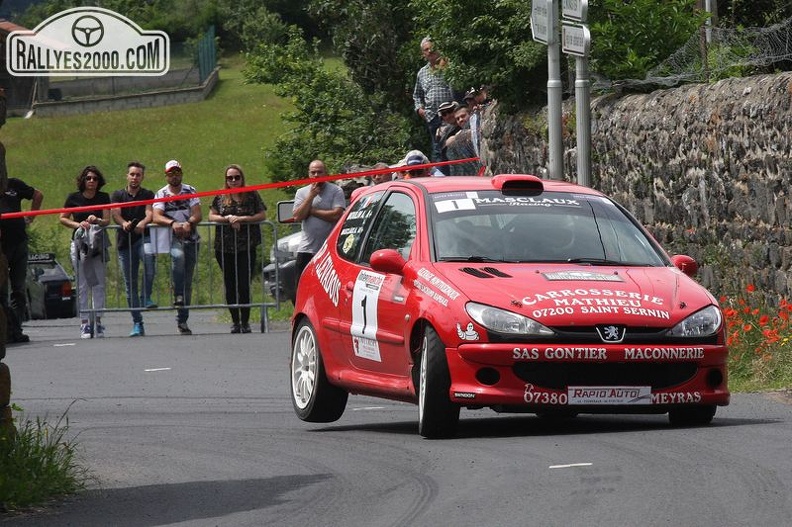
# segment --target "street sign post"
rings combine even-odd
[[[562,0],[562,15],[564,19],[566,19],[581,22],[586,22],[588,9],[588,0]]]
[[[589,28],[584,25],[572,25],[564,23],[562,27],[562,52],[579,57],[588,57],[590,49],[591,40]]]
[[[561,54],[558,36],[558,0],[532,0],[531,19],[532,39],[548,45],[548,79],[547,83],[548,101],[548,128],[549,156],[548,171],[550,179],[563,179],[563,141],[562,118],[562,84],[560,70]]]

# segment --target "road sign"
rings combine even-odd
[[[589,28],[585,25],[578,25],[562,24],[562,52],[580,57],[587,57],[589,53],[591,40]]]
[[[562,14],[563,18],[581,22],[585,22],[587,18],[588,4],[588,0],[562,0]]]
[[[532,0],[531,23],[531,27],[533,40],[549,45],[554,43],[553,21],[552,0]]]

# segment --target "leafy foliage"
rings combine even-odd
[[[310,45],[303,39],[299,29],[292,27],[287,45],[263,43],[249,54],[245,77],[248,82],[274,84],[278,95],[290,98],[295,110],[283,113],[282,118],[293,125],[292,129],[276,141],[276,145],[268,153],[268,166],[276,182],[304,178],[307,164],[314,158],[323,159],[331,172],[340,170],[349,165],[361,163],[372,163],[384,159],[397,159],[409,137],[409,123],[400,115],[381,110],[386,107],[385,97],[381,93],[367,94],[341,70],[327,68],[319,53],[317,41]]]
[[[495,86],[491,93],[506,108],[525,107],[543,100],[547,77],[547,47],[532,40],[530,26],[531,3],[520,0],[502,0],[494,2],[469,2],[465,0],[411,0],[409,4],[416,13],[416,37],[431,35],[442,54],[449,58],[448,77],[455,89],[461,90],[486,84]]]
[[[621,0],[597,0],[590,5],[592,45],[591,70],[611,79],[643,79],[648,71],[683,45],[703,24],[708,15],[696,10],[696,0],[669,0],[661,2],[654,0],[635,0],[628,2]]]

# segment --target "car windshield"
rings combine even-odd
[[[434,194],[432,215],[435,255],[438,261],[503,262],[568,262],[592,265],[620,265],[659,266],[668,265],[667,259],[652,240],[613,202],[600,196],[554,192],[546,192],[533,196],[516,195],[510,197],[496,190],[488,191]]]

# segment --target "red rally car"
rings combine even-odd
[[[545,416],[572,416],[582,413],[668,413],[672,425],[709,424],[718,406],[728,405],[727,358],[722,312],[714,296],[691,278],[697,271],[696,261],[684,255],[670,257],[623,207],[595,190],[565,182],[544,180],[528,175],[500,175],[493,177],[414,178],[359,189],[346,212],[300,279],[292,322],[291,393],[296,415],[307,422],[333,422],[342,416],[350,393],[418,403],[419,434],[432,439],[454,435],[462,408],[491,408],[498,412],[530,412]]]

